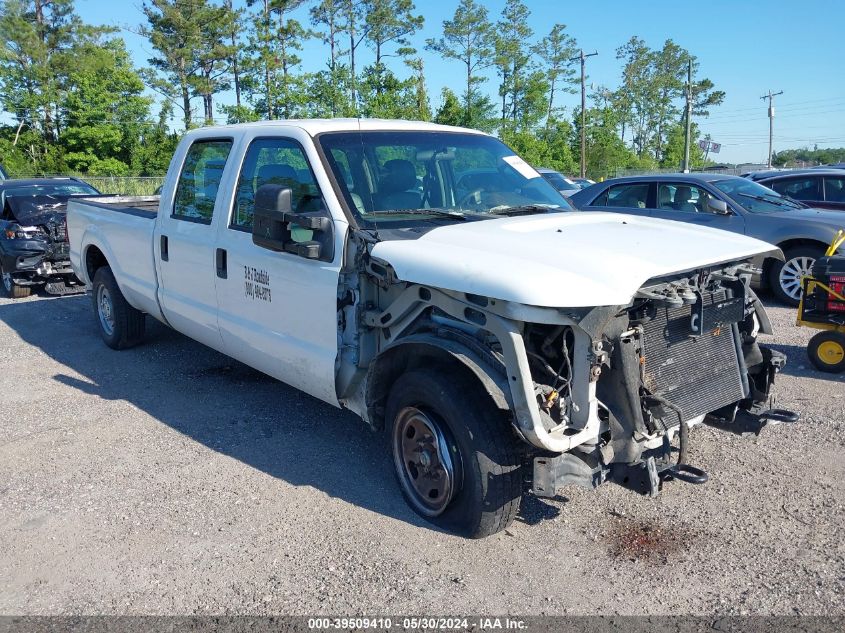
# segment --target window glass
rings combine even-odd
[[[708,204],[711,197],[707,191],[697,186],[684,183],[665,183],[658,186],[657,208],[661,209],[697,213],[707,213],[711,212]]]
[[[176,189],[172,217],[179,219],[183,219],[210,224],[223,172],[232,142],[227,140],[213,140],[211,141],[197,141],[188,150]]]
[[[464,133],[400,131],[365,131],[322,134],[319,140],[348,207],[364,222],[429,222],[434,218],[444,222],[486,218],[509,214],[509,210],[527,213],[570,210],[572,206],[532,168],[497,139],[484,135]]]
[[[753,213],[771,213],[804,208],[803,203],[795,202],[782,196],[773,190],[759,183],[740,177],[731,177],[724,180],[711,181],[712,185],[728,196],[747,211]]]
[[[255,206],[255,194],[261,186],[269,184],[281,185],[292,190],[292,211],[299,213],[317,211],[324,208],[319,189],[303,150],[298,143],[290,139],[274,138],[270,139],[258,139],[252,142],[247,151],[238,181],[235,205],[229,227],[245,230],[252,230]],[[314,232],[296,227],[291,227],[292,238],[296,241],[309,241]]]
[[[845,176],[838,176],[834,177],[824,177],[825,197],[826,201],[845,203]]]
[[[19,196],[61,196],[84,195],[97,195],[98,191],[89,185],[84,183],[72,183],[74,184],[51,185],[33,185],[15,188],[5,189],[3,192],[6,197]]]
[[[609,187],[606,191],[601,194],[590,206],[603,206],[629,208],[646,208],[650,183],[627,183]]]
[[[568,179],[558,172],[541,172],[543,177],[558,190],[580,190],[580,187]]]
[[[804,177],[800,178],[793,178],[774,181],[768,185],[773,190],[782,195],[798,200],[820,200],[818,183],[819,184],[818,178],[812,177]]]

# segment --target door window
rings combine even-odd
[[[609,187],[606,191],[595,200],[590,206],[601,206],[631,208],[646,208],[650,183],[629,183]]]
[[[825,197],[825,201],[845,203],[845,177],[839,176],[832,177],[824,177]]]
[[[268,184],[281,185],[292,190],[292,210],[297,213],[317,211],[325,208],[315,178],[302,148],[295,140],[281,138],[259,139],[252,142],[247,151],[238,181],[235,203],[230,223],[230,228],[247,231],[252,231],[255,207],[255,195],[259,187]],[[292,239],[296,241],[309,241],[313,235],[312,231],[295,227],[291,228]]]
[[[180,175],[176,190],[172,218],[210,224],[223,172],[232,144],[231,140],[202,140],[194,142],[188,151]]]
[[[778,180],[769,184],[764,183],[779,194],[798,200],[807,201],[820,200],[819,189],[819,179],[816,177],[803,177],[799,178],[794,178]]]
[[[659,209],[693,213],[710,213],[708,202],[712,196],[705,190],[697,186],[684,183],[665,183],[659,185],[657,204]]]

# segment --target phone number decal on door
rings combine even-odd
[[[244,266],[245,292],[245,297],[250,299],[271,302],[271,298],[270,279],[268,271],[247,266]]]

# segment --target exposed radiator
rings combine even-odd
[[[653,318],[643,324],[643,382],[650,392],[672,403],[682,411],[684,421],[711,412],[745,397],[740,361],[735,340],[735,328],[731,323],[706,328],[703,335],[691,336],[690,321],[693,307],[685,305],[676,307],[657,306]],[[662,427],[669,428],[678,425],[682,419],[677,412],[656,402],[649,403],[654,404],[662,419]],[[714,302],[719,303],[725,299],[724,290],[704,296],[704,322],[713,322],[708,318],[715,310]]]

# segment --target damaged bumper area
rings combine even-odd
[[[47,291],[56,294],[62,294],[73,291],[82,285],[74,274],[69,257],[69,248],[63,214],[54,214],[58,217],[43,218],[45,223],[31,226],[23,226],[17,222],[3,222],[0,228],[0,264],[4,273],[10,275],[15,284],[23,286],[45,285]]]
[[[534,457],[533,490],[538,496],[553,496],[558,486],[573,483],[592,488],[609,479],[645,494],[656,495],[665,480],[674,479],[696,484],[707,482],[708,474],[686,462],[690,426],[703,422],[734,432],[759,432],[767,424],[797,421],[798,416],[790,411],[765,409],[776,376],[787,360],[783,354],[757,344],[757,333],[772,332],[763,308],[747,285],[754,269],[740,265],[660,280],[643,287],[631,305],[601,317],[599,308],[579,323],[588,326],[594,347],[589,363],[598,417],[598,433],[562,454],[545,454]],[[529,358],[545,355],[533,364],[533,373],[555,379],[539,383],[540,408],[546,427],[554,423],[571,426],[571,411],[580,398],[571,390],[568,376],[554,368],[578,364],[567,338],[566,328],[558,335],[559,327],[537,344],[540,336],[528,337],[535,350],[529,349]],[[589,318],[602,324],[599,328],[589,326]]]

